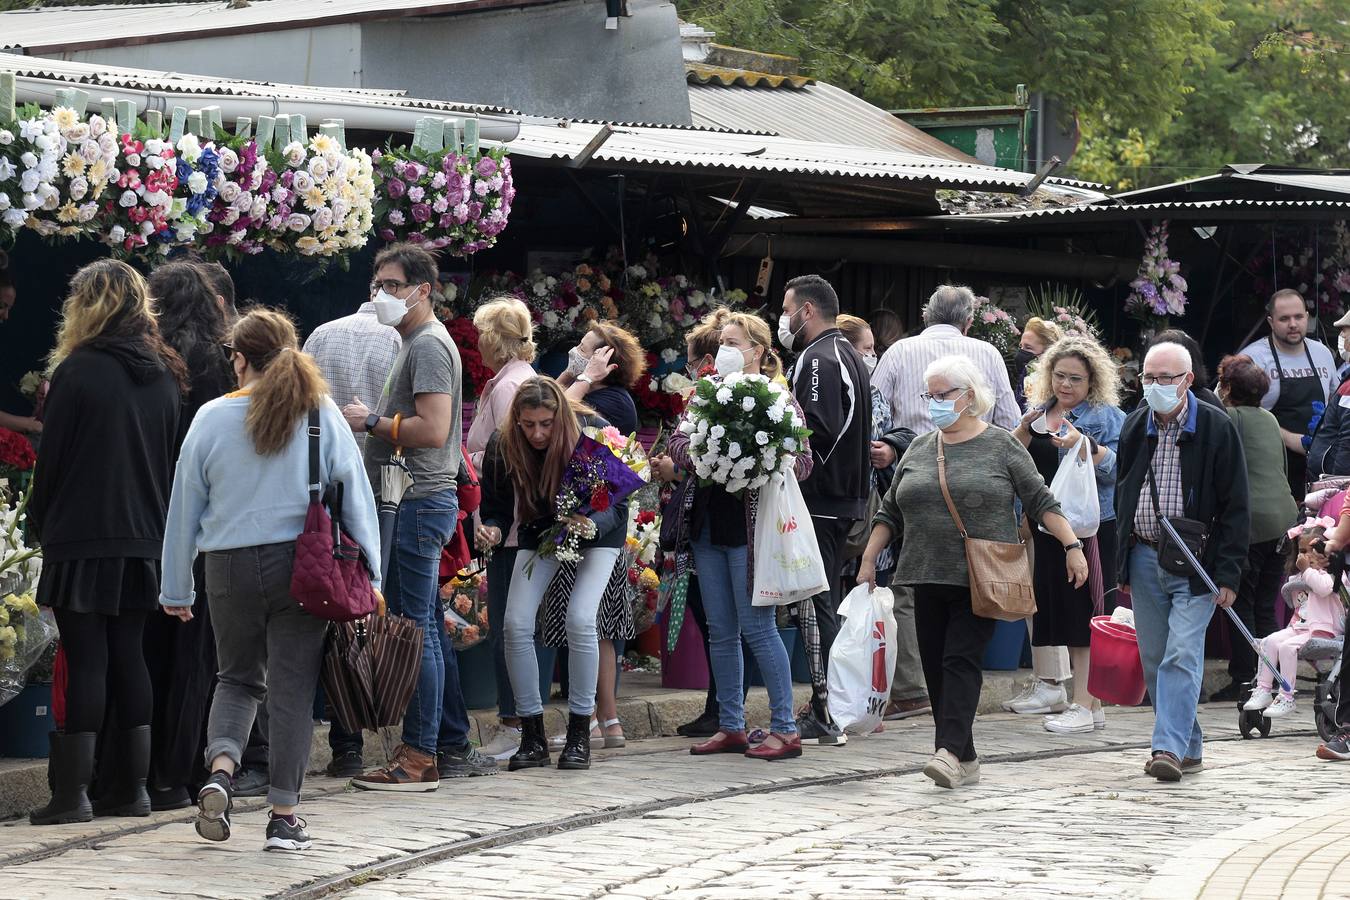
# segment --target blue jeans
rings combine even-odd
[[[419,499],[403,501],[398,507],[386,595],[390,612],[413,620],[423,631],[421,667],[403,722],[403,743],[421,752],[434,755],[437,751],[448,668],[453,672],[456,695],[460,692],[453,650],[442,642],[444,627],[439,601],[438,573],[441,550],[453,533],[457,520],[457,494],[451,489]],[[462,698],[458,704],[462,715]]]
[[[506,609],[516,557],[519,551],[515,548],[499,548],[490,558],[488,565],[488,589],[489,641],[492,650],[497,692],[499,718],[506,719],[516,717],[515,700],[506,663],[504,631]]]
[[[754,607],[751,602],[747,573],[747,548],[715,546],[705,536],[694,541],[692,545],[709,633],[709,646],[719,708],[719,728],[733,732],[745,730],[744,696],[742,689],[744,666],[740,643],[743,638],[753,654],[768,691],[771,710],[771,731],[780,734],[795,734],[796,730],[792,709],[792,689],[790,659],[776,626],[776,606]]]
[[[1204,670],[1205,633],[1215,608],[1212,595],[1193,595],[1187,579],[1164,571],[1158,566],[1156,550],[1139,543],[1130,549],[1129,575],[1136,630],[1146,683],[1155,711],[1155,725],[1152,738],[1152,750],[1172,752],[1179,758],[1202,758],[1202,732],[1196,715]]]

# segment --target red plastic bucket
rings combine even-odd
[[[1129,625],[1112,622],[1109,616],[1098,616],[1091,619],[1090,666],[1088,688],[1092,696],[1109,703],[1124,706],[1138,706],[1143,700],[1146,690],[1135,630]]]

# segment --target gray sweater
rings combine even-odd
[[[1008,431],[991,426],[981,434],[960,444],[945,444],[947,482],[955,504],[971,537],[1008,542],[1018,541],[1013,502],[1018,497],[1030,517],[1039,522],[1046,513],[1059,511],[1059,506],[1025,448]],[[873,521],[887,525],[902,539],[894,582],[901,585],[934,584],[967,586],[968,572],[961,538],[943,499],[938,477],[936,432],[928,432],[915,439],[899,463],[894,481]]]

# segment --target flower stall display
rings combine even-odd
[[[215,197],[207,217],[213,228],[205,241],[207,254],[214,257],[226,256],[235,259],[263,252],[270,237],[269,226],[273,209],[271,193],[277,182],[277,173],[271,166],[266,154],[253,138],[226,138],[219,150],[218,168],[215,180]]]
[[[373,207],[375,192],[374,172],[372,158],[360,148],[344,150],[335,138],[319,132],[306,143],[292,141],[283,148],[275,165],[278,175],[270,195],[274,206],[267,225],[272,235],[268,244],[277,251],[297,253],[302,256],[345,259],[348,253],[363,247],[373,226]]]
[[[1263,300],[1281,288],[1293,288],[1316,305],[1316,315],[1328,321],[1335,321],[1350,303],[1350,232],[1344,220],[1334,223],[1329,239],[1321,229],[1314,229],[1311,235],[1306,227],[1277,231],[1274,241],[1263,242],[1247,267],[1253,277],[1253,292]]]
[[[430,151],[416,147],[388,148],[373,155],[379,197],[373,213],[382,240],[420,243],[428,250],[446,250],[455,256],[467,256],[494,245],[507,224],[515,194],[510,162],[503,149],[486,149],[476,153],[440,150]]]
[[[791,400],[790,390],[764,376],[738,373],[720,381],[708,378],[700,379],[690,400],[690,414],[678,427],[688,436],[690,457],[701,483],[721,485],[732,494],[762,487],[771,475],[791,465],[792,456],[802,445],[809,433]]]
[[[1146,240],[1144,252],[1136,278],[1130,284],[1132,291],[1125,303],[1126,312],[1139,320],[1147,329],[1160,330],[1166,328],[1168,316],[1184,316],[1187,299],[1185,295],[1188,285],[1180,273],[1180,264],[1168,258],[1168,222],[1164,221],[1152,227]]]
[[[74,238],[87,233],[100,208],[98,203],[116,172],[117,143],[104,118],[96,115],[85,121],[72,109],[60,106],[45,112],[35,106],[24,107],[14,122],[0,126],[0,223],[11,232],[26,226],[46,238]]]
[[[467,400],[474,400],[482,390],[487,381],[493,377],[495,372],[485,364],[478,345],[479,339],[479,332],[471,319],[461,316],[453,316],[442,321],[458,350],[461,362],[462,374],[462,397]]]
[[[104,204],[104,212],[99,218],[99,237],[119,255],[128,256],[140,254],[166,255],[171,247],[180,243],[176,222],[185,210],[185,201],[175,209],[175,196],[179,188],[177,150],[172,143],[157,136],[150,136],[146,128],[142,139],[132,134],[119,135],[120,157],[115,188]],[[187,239],[195,235],[197,229],[192,226]]]
[[[656,558],[659,547],[660,515],[653,509],[641,509],[637,503],[631,505],[628,535],[625,543],[628,565],[627,577],[636,595],[634,612],[635,632],[640,633],[650,627],[657,610],[658,595],[661,579],[656,570]]]
[[[977,296],[975,300],[972,325],[967,333],[971,337],[986,341],[994,346],[1005,359],[1011,359],[1018,348],[1021,336],[1021,332],[1011,315],[984,296]]]
[[[1042,285],[1038,291],[1033,292],[1028,306],[1030,315],[1054,324],[1065,336],[1079,336],[1099,340],[1101,332],[1094,311],[1086,305],[1079,291],[1061,286]]]
[[[488,604],[488,591],[486,569],[486,560],[476,562],[461,570],[440,588],[440,595],[446,628],[456,651],[464,651],[486,639],[489,633]]]

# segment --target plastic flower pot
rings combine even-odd
[[[0,757],[17,758],[46,758],[49,753],[49,733],[57,728],[51,710],[52,685],[43,683],[28,685],[14,698],[0,707]]]
[[[667,651],[665,641],[661,641],[662,687],[696,690],[706,690],[709,683],[707,661],[702,644],[702,637],[691,614],[687,613],[684,618],[674,652]]]
[[[1135,630],[1131,626],[1113,622],[1106,615],[1091,619],[1091,663],[1088,687],[1090,694],[1103,701],[1123,706],[1138,706],[1145,696],[1145,682]]]
[[[467,708],[476,710],[496,708],[498,699],[494,665],[490,640],[484,640],[467,649],[455,652],[463,699]]]
[[[983,670],[1008,671],[1019,669],[1026,634],[1026,623],[1024,619],[1012,622],[998,621],[993,636],[986,647],[982,665]]]

